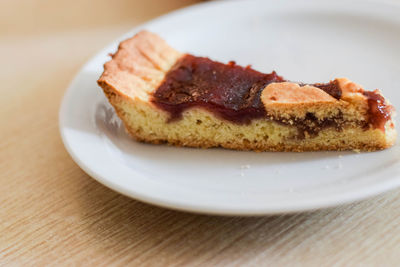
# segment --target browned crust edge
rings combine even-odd
[[[371,145],[363,143],[357,143],[353,145],[346,145],[345,147],[335,146],[328,146],[323,144],[310,146],[298,145],[291,145],[283,144],[261,148],[258,146],[251,143],[247,145],[243,145],[235,143],[218,143],[210,141],[206,142],[197,142],[192,140],[160,139],[152,139],[145,135],[141,135],[128,127],[126,129],[130,136],[134,138],[137,141],[145,143],[157,145],[161,144],[165,144],[173,146],[184,147],[201,148],[205,149],[212,148],[223,148],[228,149],[245,151],[266,152],[300,152],[323,151],[369,151],[369,152],[386,149],[391,145],[382,146],[378,145]]]

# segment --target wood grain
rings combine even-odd
[[[0,183],[0,265],[33,266],[51,265],[104,266],[108,265],[173,266],[242,266],[397,266],[400,261],[400,195],[398,190],[358,203],[319,211],[289,215],[250,218],[207,216],[173,211],[152,206],[127,198],[101,185],[84,173],[71,159],[63,147],[58,130],[58,110],[63,93],[68,84],[80,67],[89,57],[116,37],[143,20],[195,1],[159,1],[155,8],[155,0],[147,4],[129,0],[109,1],[82,1],[82,7],[89,12],[74,12],[76,3],[71,7],[67,0],[55,1],[17,1],[6,0],[1,2],[0,48],[3,52],[0,76],[2,83],[0,103]],[[21,2],[38,7],[27,15],[20,9]],[[58,17],[62,18],[51,26],[47,24]],[[12,31],[3,25],[14,25]],[[111,1],[113,10],[108,12]],[[72,13],[74,19],[68,19]]]

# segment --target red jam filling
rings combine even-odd
[[[163,82],[155,92],[153,102],[159,107],[169,112],[171,116],[171,121],[181,118],[183,111],[189,108],[197,106],[202,107],[214,113],[224,119],[238,123],[249,123],[252,119],[265,117],[265,110],[260,98],[261,90],[270,83],[284,81],[282,77],[278,76],[275,72],[268,74],[264,74],[252,69],[251,67],[242,67],[237,65],[232,61],[227,64],[219,63],[203,57],[197,57],[190,55],[186,55],[179,60],[166,76]]]
[[[363,94],[367,97],[369,108],[368,112],[369,114],[369,122],[372,126],[374,128],[380,129],[384,131],[386,122],[391,119],[391,112],[393,108],[393,106],[389,105],[386,104],[385,100],[382,95],[378,94],[376,90],[374,91],[364,91]]]
[[[184,111],[193,107],[203,107],[219,117],[238,124],[248,124],[254,119],[268,117],[260,97],[262,90],[270,83],[286,81],[275,73],[264,74],[253,69],[249,66],[245,67],[238,66],[232,61],[227,64],[213,61],[207,58],[184,55],[167,74],[164,80],[154,93],[151,101],[159,108],[166,111],[170,114],[170,121],[180,119]],[[384,129],[384,125],[390,118],[391,106],[386,105],[383,97],[375,92],[365,91],[364,95],[368,98],[369,110],[369,124],[375,128]],[[340,99],[342,92],[336,80],[329,83],[317,83],[312,85],[321,89],[335,98]],[[297,121],[299,131],[312,121],[318,124],[321,129],[327,127],[335,127],[340,131],[340,126],[332,125],[333,121],[325,122],[319,121],[311,113],[307,121]],[[273,119],[281,123],[278,119]]]

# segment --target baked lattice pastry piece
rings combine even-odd
[[[263,74],[249,67],[241,67],[232,62],[225,64],[208,59],[178,52],[157,35],[146,31],[142,31],[120,44],[118,50],[104,66],[104,71],[98,82],[131,136],[140,141],[157,144],[166,143],[173,145],[205,148],[218,147],[241,150],[270,151],[362,150],[370,151],[388,148],[394,144],[397,135],[393,120],[394,108],[383,96],[379,90],[367,91],[361,86],[345,78],[338,78],[326,83],[307,84],[288,81],[275,73]]]

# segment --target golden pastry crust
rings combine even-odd
[[[238,124],[218,118],[208,111],[200,108],[193,108],[184,112],[182,119],[172,122],[168,122],[169,114],[157,107],[150,101],[151,95],[158,87],[163,80],[166,74],[179,59],[184,55],[170,47],[166,42],[156,35],[146,31],[142,31],[133,37],[121,43],[118,50],[104,66],[104,71],[98,81],[109,101],[114,107],[118,115],[122,120],[128,132],[137,140],[155,144],[166,143],[173,145],[205,148],[214,147],[221,147],[240,150],[271,151],[305,151],[328,150],[366,150],[370,151],[389,147],[395,142],[396,134],[392,121],[388,121],[385,126],[385,131],[378,129],[362,129],[359,124],[359,120],[365,119],[368,107],[367,99],[362,94],[362,87],[343,78],[337,79],[342,91],[342,98],[337,100],[318,88],[311,86],[300,86],[293,83],[276,83],[268,85],[263,91],[261,98],[268,113],[277,117],[292,117],[303,118],[307,112],[314,112],[318,119],[335,116],[341,111],[344,115],[345,119],[349,121],[340,132],[333,128],[322,129],[317,136],[309,136],[306,132],[302,139],[298,139],[298,130],[295,126],[287,125],[266,119],[255,119],[248,125]],[[287,89],[290,93],[284,93],[283,89]]]
[[[168,71],[182,55],[177,51],[168,45],[163,39],[156,35],[147,31],[141,31],[132,38],[121,42],[116,53],[112,56],[112,60],[108,61],[104,66],[104,71],[97,83],[103,88],[106,87],[112,92],[124,97],[145,101],[149,101],[149,95],[161,82]]]
[[[317,118],[322,119],[328,116],[333,116],[338,114],[339,110],[343,105],[333,97],[322,90],[316,87],[308,85],[300,86],[299,84],[290,82],[282,82],[280,83],[270,83],[262,92],[261,99],[268,114],[276,118],[289,118],[294,117],[301,118],[305,118],[307,113],[313,113]]]

